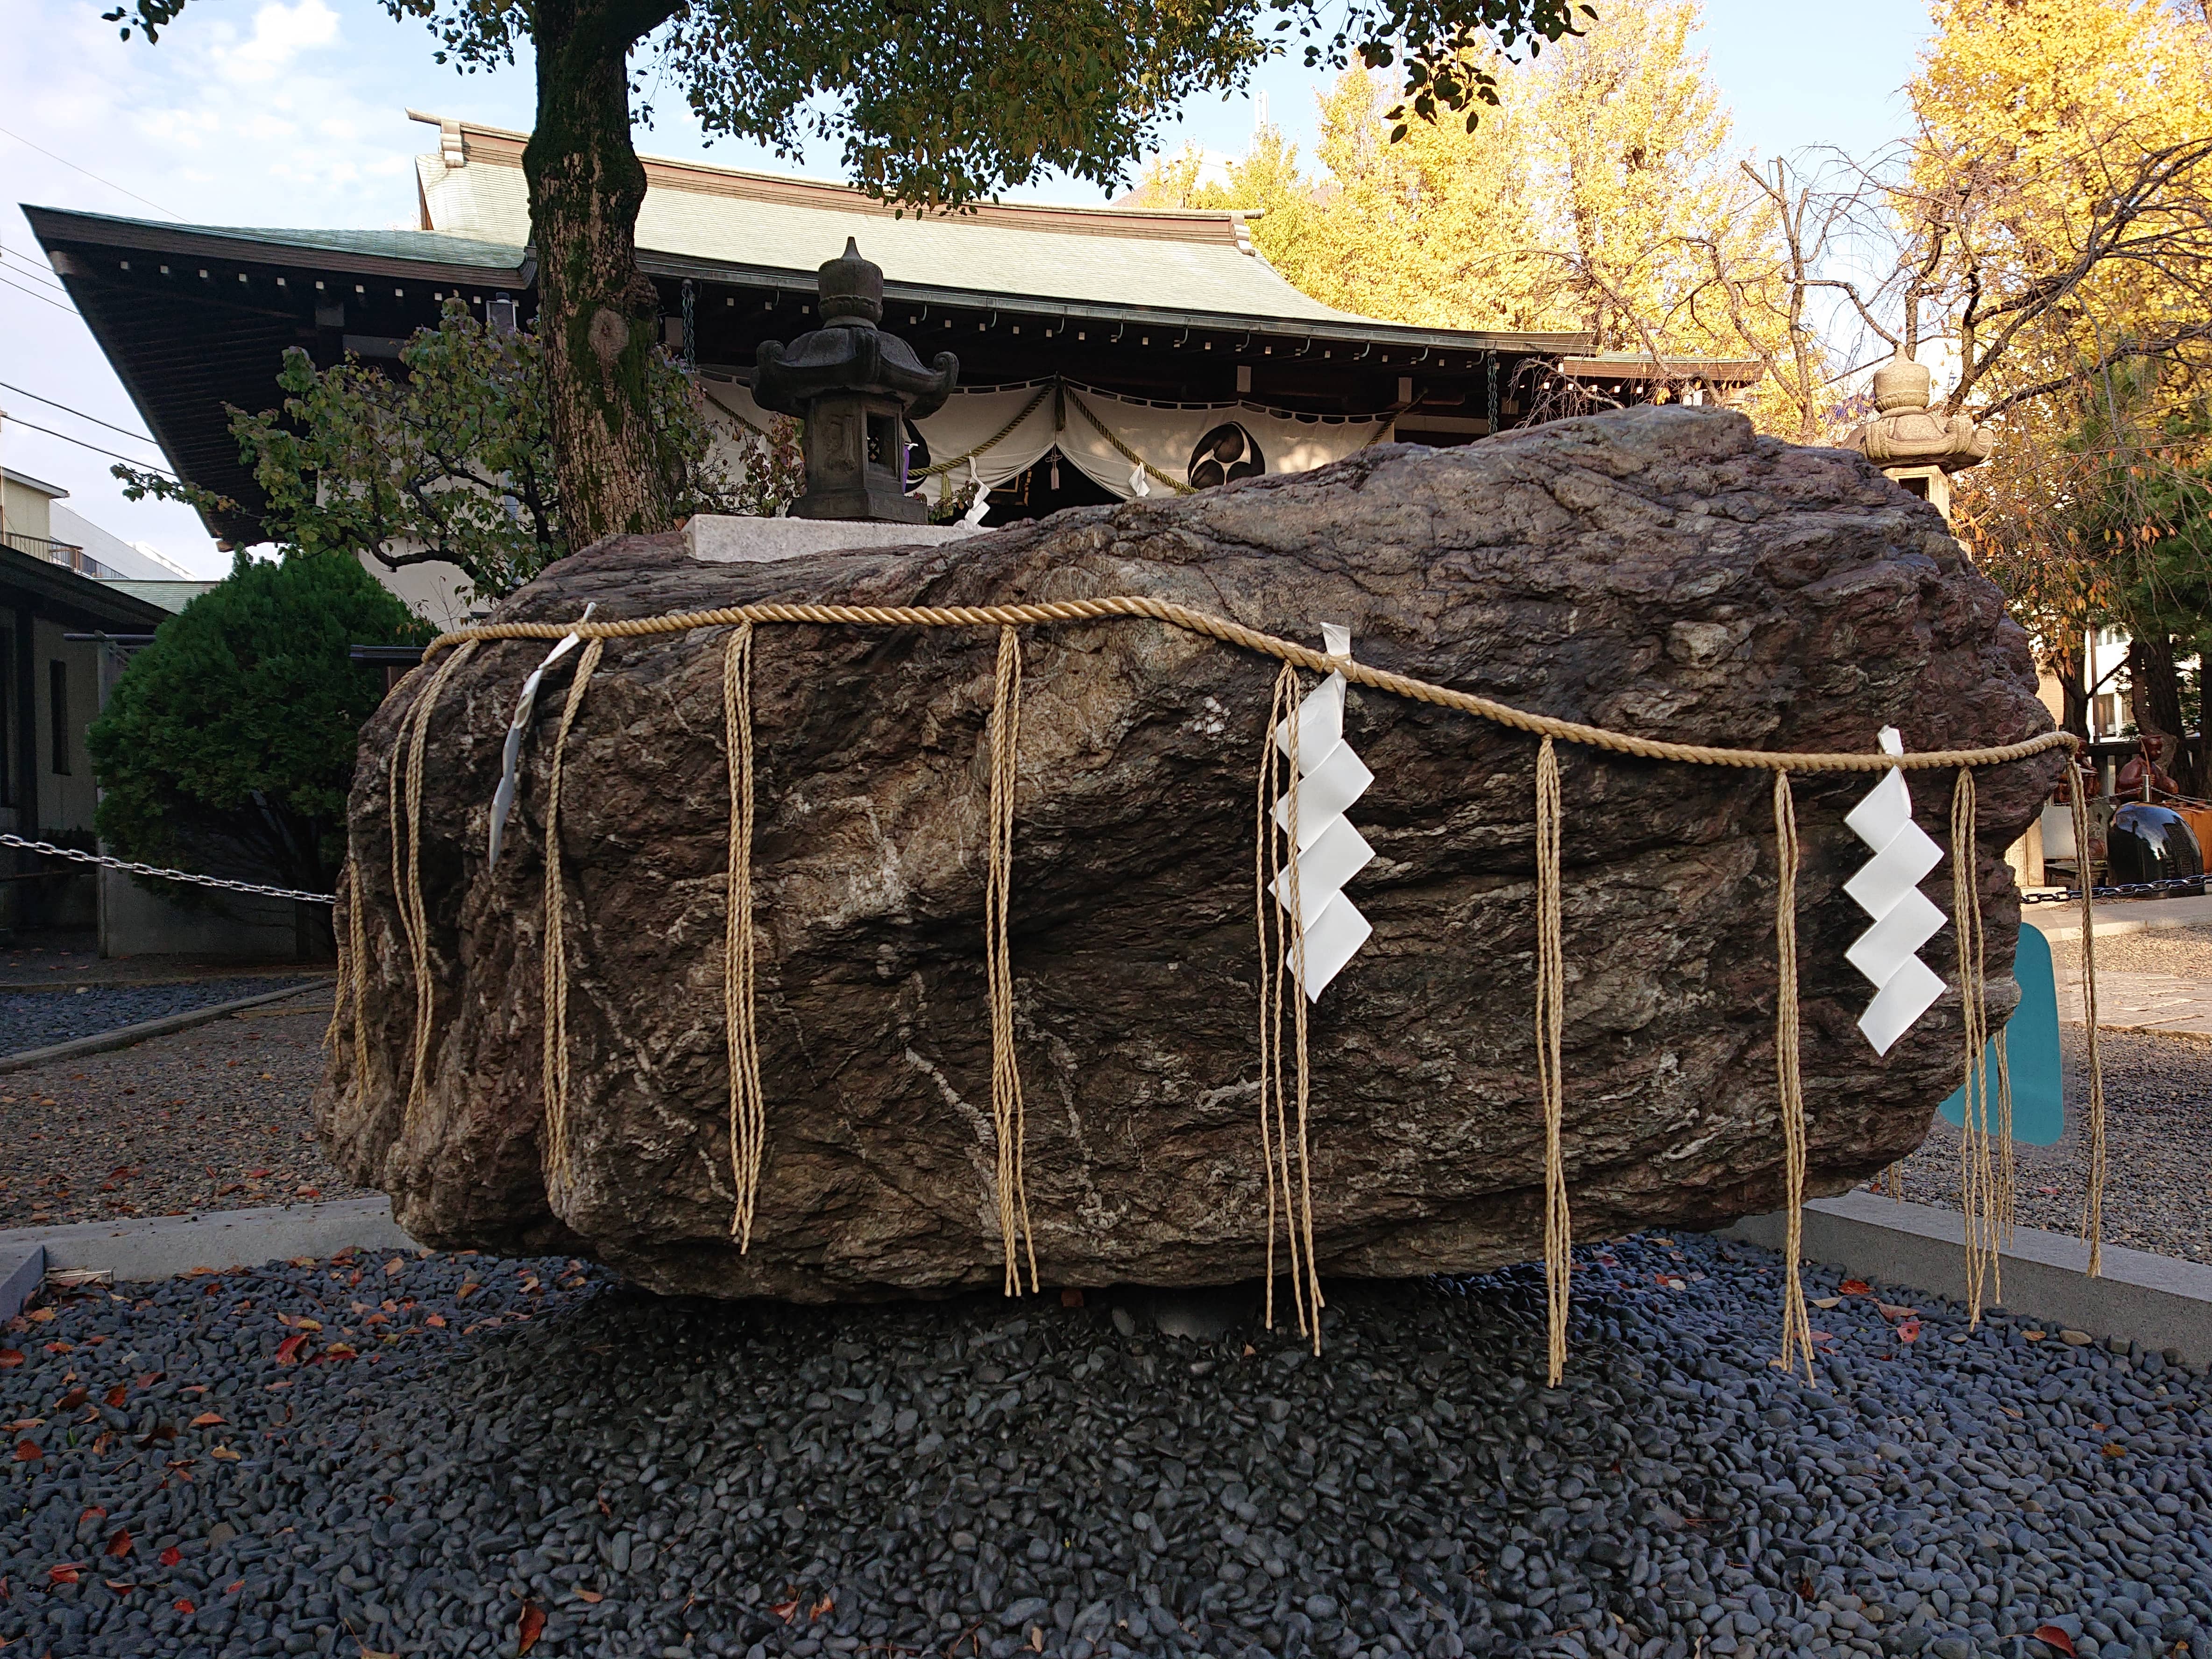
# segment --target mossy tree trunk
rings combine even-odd
[[[626,63],[631,46],[672,15],[669,0],[546,0],[537,8],[538,120],[523,157],[539,270],[538,328],[545,346],[552,442],[565,527],[570,546],[580,550],[609,535],[662,532],[673,523],[676,485],[656,459],[647,392],[647,365],[657,343],[659,303],[655,289],[636,264],[635,230],[647,179],[631,143]]]

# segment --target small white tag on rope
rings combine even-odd
[[[1373,781],[1372,774],[1341,736],[1346,683],[1340,673],[1331,673],[1299,704],[1297,742],[1293,754],[1288,720],[1279,725],[1273,735],[1278,748],[1298,769],[1298,794],[1295,816],[1287,790],[1277,798],[1273,822],[1293,843],[1303,936],[1289,954],[1291,972],[1303,957],[1302,985],[1310,1001],[1316,999],[1371,934],[1371,926],[1342,891],[1343,886],[1374,858],[1373,850],[1344,815]],[[1335,659],[1351,660],[1350,629],[1346,624],[1323,623],[1323,653]],[[1290,909],[1289,870],[1279,873],[1270,890],[1285,913]]]
[[[1133,497],[1147,497],[1152,492],[1152,487],[1143,464],[1139,462],[1133,465],[1130,476],[1131,491]]]
[[[538,689],[546,672],[580,641],[580,635],[572,632],[562,637],[525,680],[503,745],[501,773],[492,805],[489,840],[489,865],[495,866],[502,848],[504,828],[516,793],[520,747],[532,714]],[[596,601],[587,603],[580,621],[588,622],[596,608]]]
[[[1942,994],[1943,981],[1917,954],[1944,924],[1944,915],[1917,886],[1943,857],[1942,848],[1914,823],[1909,789],[1902,769],[1891,769],[1845,817],[1845,825],[1873,851],[1873,857],[1844,885],[1844,892],[1872,918],[1872,925],[1846,950],[1846,959],[1875,987],[1875,995],[1860,1018],[1859,1027],[1879,1054],[1885,1054]],[[1886,726],[1878,738],[1884,754],[1903,755],[1901,733]]]

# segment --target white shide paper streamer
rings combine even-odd
[[[1874,921],[1846,952],[1847,960],[1875,986],[1876,993],[1857,1024],[1878,1054],[1885,1054],[1942,993],[1943,981],[1917,954],[1944,924],[1944,915],[1917,887],[1944,855],[1940,846],[1913,822],[1910,793],[1901,769],[1891,769],[1844,819],[1846,824],[1873,852],[1874,857],[1844,885],[1844,890]],[[1884,754],[1903,754],[1901,733],[1886,726],[1878,736]]]
[[[1373,850],[1344,815],[1373,782],[1373,775],[1341,736],[1346,683],[1340,673],[1332,673],[1303,700],[1299,707],[1297,753],[1292,754],[1288,721],[1277,726],[1273,739],[1298,769],[1299,791],[1295,820],[1288,792],[1279,796],[1273,809],[1275,823],[1293,843],[1304,922],[1303,987],[1310,1001],[1315,1000],[1372,933],[1371,926],[1341,890],[1373,858]],[[1349,627],[1325,623],[1322,629],[1325,653],[1333,658],[1350,659]],[[1271,890],[1286,914],[1290,907],[1288,870],[1277,876]]]

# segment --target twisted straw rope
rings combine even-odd
[[[755,814],[754,749],[750,704],[753,631],[749,623],[734,629],[725,650],[722,682],[730,805],[724,981],[732,1168],[736,1199],[730,1231],[742,1255],[748,1251],[765,1144],[766,1116],[756,1016],[757,978],[750,859]]]
[[[1966,1063],[1960,1144],[1960,1183],[1970,1328],[1978,1326],[1984,1303],[2002,1301],[1997,1227],[2001,1208],[1992,1164],[1984,945],[1979,891],[1976,789],[1972,769],[1960,768],[1954,787],[1951,820],[1954,911]]]
[[[1012,764],[1018,716],[1018,626],[1142,617],[1281,660],[1268,748],[1288,677],[1293,757],[1286,781],[1296,824],[1296,670],[1304,667],[1414,701],[1461,711],[1542,738],[1539,759],[1539,1071],[1547,1112],[1546,1246],[1553,1381],[1563,1368],[1571,1233],[1560,1143],[1564,1105],[1559,1050],[1563,972],[1559,906],[1559,786],[1554,743],[1563,741],[1633,757],[1776,772],[1778,852],[1785,859],[1776,925],[1783,955],[1778,1056],[1790,1169],[1792,1298],[1785,1306],[1785,1351],[1795,1331],[1810,1364],[1809,1326],[1796,1277],[1804,1155],[1802,1083],[1797,1077],[1794,892],[1798,848],[1787,775],[1960,768],[1972,822],[1972,766],[2008,763],[2079,743],[2061,730],[2008,744],[1908,754],[1763,750],[1668,742],[1530,713],[1487,698],[1315,652],[1296,642],[1182,605],[1138,594],[988,606],[879,606],[769,602],[654,617],[578,623],[502,623],[453,631],[434,641],[425,657],[459,647],[434,678],[415,730],[415,757],[437,690],[480,640],[553,639],[574,631],[590,641],[556,737],[548,823],[547,1093],[550,1136],[557,1165],[566,1162],[566,983],[553,831],[558,801],[562,747],[605,641],[726,627],[746,630],[761,623],[878,626],[995,626],[1002,631],[992,734],[991,870],[987,896],[987,955],[993,1006],[994,1110],[1000,1120],[1000,1200],[1010,1290],[1018,1288],[1011,1206],[1018,1203],[1024,1240],[1029,1239],[1019,1153],[1024,1122],[1012,1048],[1011,990],[1005,939],[1011,870]],[[1279,1194],[1291,1230],[1294,1298],[1318,1346],[1321,1295],[1312,1236],[1302,928],[1297,928],[1295,844],[1287,867],[1295,976],[1271,969],[1262,884],[1262,1149],[1269,1181],[1267,1315],[1272,1321],[1274,1215]],[[2091,1053],[2092,1171],[2084,1231],[2091,1237],[2091,1274],[2099,1272],[2104,1160],[2103,1098],[2097,1060],[2088,882],[2084,874],[2084,969]],[[1300,1188],[1297,1202],[1291,1190],[1279,1024],[1285,981],[1294,984]],[[1964,950],[1960,985],[1972,1031],[1987,1030],[1980,999],[1978,892],[1972,881],[1974,989],[1967,997]],[[1273,777],[1272,757],[1262,757],[1258,826],[1262,842]],[[403,924],[420,959],[428,925],[402,901]],[[2088,845],[2077,769],[2071,768],[2079,846]],[[750,722],[746,720],[743,811],[750,842]],[[737,1165],[741,1085],[732,1072],[732,1156]],[[410,770],[410,807],[419,812],[420,765]],[[417,1082],[428,1014],[418,1007]],[[2009,1122],[2008,1076],[2000,1081],[2004,1119]],[[1969,1049],[1968,1085],[1973,1083],[1979,1051]],[[1255,855],[1259,882],[1271,852]],[[420,884],[411,845],[409,873]]]
[[[1800,849],[1790,773],[1778,770],[1774,776],[1773,803],[1778,871],[1775,928],[1778,963],[1776,1052],[1778,1096],[1784,1145],[1787,1218],[1781,1367],[1787,1371],[1801,1359],[1809,1384],[1814,1381],[1813,1340],[1802,1276],[1802,1208],[1808,1158],[1808,1132],[1801,1072],[1801,1038],[1796,917]]]
[[[1550,1382],[1555,1386],[1562,1380],[1566,1357],[1571,1290],[1572,1228],[1563,1153],[1564,1079],[1562,1060],[1564,955],[1561,880],[1561,788],[1553,737],[1547,733],[1540,742],[1535,769],[1536,880],[1538,939],[1536,963],[1535,1025],[1538,1078],[1544,1120],[1546,1182],[1544,1235],[1547,1298],[1547,1352]]]
[[[434,991],[429,957],[429,933],[420,872],[421,807],[428,719],[447,683],[474,652],[474,642],[468,642],[437,667],[422,693],[404,718],[410,723],[404,783],[408,829],[406,861],[407,885],[400,893],[414,974],[416,1005],[410,1085],[403,1111],[402,1139],[409,1139],[422,1103],[434,1010]]]
[[[1414,701],[1469,714],[1515,730],[1639,758],[1797,773],[1867,772],[1998,764],[2080,744],[2072,734],[2060,729],[2008,744],[1967,750],[1932,750],[1893,757],[1881,753],[1765,750],[1668,742],[1524,711],[1496,701],[1351,660],[1336,659],[1290,640],[1171,601],[1140,595],[1118,595],[1026,604],[969,606],[884,606],[765,602],[660,617],[606,621],[488,623],[448,632],[426,647],[426,659],[467,641],[506,639],[556,640],[573,632],[587,640],[642,637],[750,623],[792,623],[900,627],[1001,627],[1132,618],[1154,620],[1320,674],[1340,672],[1348,681]]]
[[[1020,712],[1021,656],[1018,632],[1011,625],[1000,629],[989,735],[990,789],[985,910],[986,974],[993,1047],[993,1103],[995,1138],[997,1205],[1005,1260],[1005,1294],[1021,1294],[1020,1256],[1017,1254],[1017,1233],[1027,1256],[1030,1291],[1037,1289],[1038,1280],[1024,1180],[1025,1115],[1015,1042],[1009,934],[1014,805]]]
[[[2107,1175],[2106,1106],[2100,1064],[2094,951],[2094,911],[2088,815],[2078,765],[2068,763],[2078,884],[2081,897],[2081,944],[2082,989],[2089,1077],[2089,1167],[2081,1231],[2089,1246],[2088,1276],[2096,1278],[2101,1274],[2102,1200]]]
[[[543,1066],[547,1133],[545,1160],[549,1200],[557,1182],[565,1187],[573,1177],[569,1160],[568,1111],[570,1066],[568,1037],[568,968],[565,943],[565,896],[559,852],[558,829],[566,742],[604,649],[604,639],[592,638],[583,650],[560,716],[550,757],[544,829],[544,879]]]

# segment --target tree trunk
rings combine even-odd
[[[2089,698],[2084,684],[2084,667],[2080,643],[2080,630],[2075,630],[2075,644],[2055,650],[2049,666],[2061,685],[2063,714],[2061,723],[2063,729],[2087,741],[2089,734],[2088,723]]]
[[[580,549],[613,534],[658,532],[673,525],[675,486],[658,464],[647,398],[649,356],[657,349],[658,295],[635,262],[635,228],[647,181],[631,141],[627,78],[629,49],[670,14],[660,0],[630,4],[553,0],[537,9],[538,112],[535,129],[524,154],[538,269],[538,329],[544,343],[552,439],[564,526],[570,548]]]
[[[2171,638],[2158,635],[2136,638],[2130,645],[2129,668],[2135,717],[2138,731],[2157,734],[2166,739],[2160,756],[2160,765],[2186,788],[2190,781],[2181,775],[2185,764],[2182,749],[2186,726],[2181,707],[2179,682]]]

